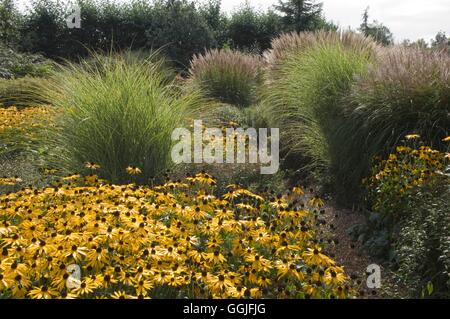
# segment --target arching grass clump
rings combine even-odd
[[[370,39],[353,32],[339,32],[322,30],[315,32],[296,32],[284,33],[272,40],[270,49],[266,50],[263,54],[264,65],[267,72],[266,80],[274,80],[283,75],[283,72],[279,74],[278,72],[288,58],[293,54],[298,54],[318,45],[328,44],[340,44],[346,47],[350,47],[358,51],[370,49],[375,50],[377,44]]]
[[[69,63],[43,86],[38,94],[50,100],[58,112],[54,128],[48,130],[48,141],[55,156],[55,164],[67,170],[78,171],[89,162],[99,165],[98,173],[103,177],[113,182],[145,181],[167,169],[172,163],[170,156],[172,131],[178,127],[186,127],[186,120],[193,117],[204,105],[199,93],[192,91],[188,94],[182,94],[162,67],[163,61],[153,55],[145,59],[121,54],[113,54],[106,56],[94,54],[94,58],[83,61],[79,64]],[[127,170],[130,165],[139,169]],[[138,173],[135,177],[129,173]]]
[[[6,107],[13,106],[20,108],[48,104],[49,102],[44,99],[39,97],[30,95],[30,91],[38,89],[41,85],[41,83],[48,80],[45,78],[23,77],[22,78],[8,79],[0,79],[0,106]]]
[[[190,77],[189,80],[190,84],[197,88],[201,88],[206,95],[221,102],[231,104],[240,107],[246,107],[257,101],[257,92],[262,79],[261,74],[261,61],[259,57],[230,50],[211,50],[202,55],[196,55],[191,62],[189,70]]]
[[[284,152],[295,162],[295,168],[312,170],[331,182],[336,182],[333,169],[341,159],[337,152],[342,145],[335,138],[335,133],[337,128],[343,120],[343,113],[345,105],[345,100],[357,76],[365,73],[368,67],[375,59],[377,46],[370,39],[351,33],[319,32],[301,34],[289,37],[297,40],[291,45],[288,54],[281,59],[277,64],[275,80],[266,82],[264,103],[271,111],[274,126],[280,127]],[[267,77],[271,77],[271,71]]]
[[[342,158],[336,171],[342,184],[357,189],[360,181],[368,172],[373,157],[386,155],[393,151],[394,147],[408,134],[418,134],[426,144],[440,150],[446,150],[447,146],[442,140],[450,134],[450,58],[446,53],[409,48],[395,48],[387,49],[381,53],[380,62],[366,73],[353,85],[345,113],[345,121],[340,124],[335,139],[342,142],[338,155]]]

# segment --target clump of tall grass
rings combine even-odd
[[[235,51],[225,49],[223,50],[212,50],[200,55],[195,55],[190,65],[189,71],[190,77],[188,82],[195,87],[199,88],[205,92],[208,97],[213,98],[221,102],[231,104],[240,107],[247,107],[256,101],[257,97],[257,92],[262,80],[261,71],[261,61],[259,57]]]
[[[378,139],[383,141],[379,145],[386,144],[392,146],[398,143],[399,139],[409,133],[414,132],[421,135],[422,140],[437,148],[442,145],[441,140],[450,131],[450,56],[442,52],[436,51],[429,51],[416,48],[400,48],[388,49],[381,55],[379,65],[368,72],[354,85],[351,94],[352,101],[356,103],[356,108],[351,110],[351,115],[358,117],[363,116],[367,127],[370,127],[372,146]],[[376,132],[379,138],[374,138]]]
[[[378,45],[369,38],[365,37],[353,32],[340,32],[321,30],[314,32],[296,32],[284,33],[272,40],[270,49],[266,50],[263,54],[264,65],[268,71],[270,77],[276,77],[279,69],[280,69],[287,58],[292,54],[297,54],[305,51],[314,46],[328,44],[340,44],[346,47],[351,47],[357,50],[365,50],[369,49],[376,50]]]
[[[336,169],[336,173],[342,184],[357,189],[361,180],[369,170],[371,162],[374,156],[381,156],[389,154],[405,135],[414,133],[420,135],[422,140],[437,149],[447,149],[442,139],[450,134],[450,58],[446,53],[429,51],[416,48],[390,48],[384,50],[380,55],[379,63],[371,68],[367,73],[361,75],[358,81],[353,84],[345,111],[345,121],[342,121],[334,137],[341,146],[337,151],[341,159]]]
[[[345,105],[345,100],[357,75],[364,74],[376,58],[377,46],[372,40],[353,33],[317,32],[289,36],[295,41],[290,48],[290,52],[282,59],[277,67],[277,80],[266,83],[264,104],[270,111],[272,121],[271,125],[279,127],[282,139],[283,154],[298,160],[297,169],[312,170],[326,177],[331,176],[331,181],[335,182],[333,169],[340,160],[336,153],[341,145],[334,137],[336,129],[343,120],[343,113]],[[308,45],[299,45],[306,42]]]
[[[159,174],[170,166],[171,132],[178,127],[186,127],[186,119],[193,118],[205,106],[199,93],[192,91],[184,95],[162,69],[163,61],[153,55],[145,59],[132,57],[128,55],[112,54],[105,56],[94,54],[92,59],[85,60],[78,64],[68,63],[43,86],[38,94],[50,100],[53,106],[59,110],[54,129],[48,129],[48,140],[55,154],[55,165],[60,166],[66,170],[79,171],[88,162],[93,162],[101,166],[97,173],[112,182],[127,182],[131,181],[146,182],[150,178]],[[143,172],[135,177],[130,176],[125,169],[130,166],[135,166]]]
[[[19,108],[26,107],[48,104],[49,101],[41,97],[30,95],[30,92],[37,89],[44,82],[48,80],[45,78],[23,77],[22,78],[10,79],[0,79],[0,106],[15,106]]]
[[[288,33],[283,33],[278,37],[272,40],[271,44],[271,48],[263,52],[263,56],[264,62],[266,67],[272,70],[277,68],[286,58],[289,54],[301,51],[303,51],[307,48],[312,46],[316,41],[316,35],[311,32],[290,32]]]

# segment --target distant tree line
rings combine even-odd
[[[367,36],[371,36],[378,42],[383,45],[390,45],[394,44],[394,37],[392,33],[388,27],[381,23],[375,20],[371,22],[369,20],[369,8],[366,8],[362,16],[362,22],[359,28],[359,31]],[[439,31],[433,39],[429,43],[423,38],[413,41],[406,39],[401,42],[401,45],[408,47],[432,48],[445,49],[450,49],[450,38],[448,38],[445,32]]]
[[[21,12],[16,7],[15,0],[0,0],[0,44],[25,52],[38,53],[53,59],[75,59],[88,55],[90,50],[131,49],[151,49],[162,48],[166,55],[180,66],[185,67],[193,55],[206,49],[227,47],[247,51],[260,52],[270,47],[271,40],[282,32],[297,31],[308,31],[322,29],[338,29],[336,25],[324,18],[322,4],[312,0],[279,0],[279,4],[266,11],[257,11],[246,2],[232,13],[228,15],[221,10],[221,0],[131,0],[119,3],[112,0],[74,0],[81,10],[81,28],[68,28],[66,21],[72,7],[66,1],[56,0],[33,0],[28,10]],[[387,27],[375,21],[370,23],[367,9],[359,31],[374,38],[385,46],[393,43],[393,36]],[[444,33],[436,40],[440,43],[447,41]]]
[[[72,59],[87,55],[90,50],[101,50],[131,48],[139,49],[162,48],[170,58],[180,64],[185,65],[194,53],[200,52],[206,48],[226,47],[260,51],[268,48],[272,39],[282,32],[312,30],[320,28],[337,28],[333,24],[326,21],[323,16],[321,4],[317,4],[313,1],[293,0],[282,0],[279,5],[264,12],[258,11],[246,3],[229,15],[221,11],[221,0],[208,0],[200,2],[185,0],[132,0],[120,3],[107,0],[75,0],[81,10],[81,28],[68,28],[66,23],[71,7],[68,3],[57,0],[33,0],[29,9],[25,12],[18,11],[13,0],[0,0],[0,41],[9,46],[13,46],[22,51],[42,54],[47,57],[55,59],[65,58]]]
[[[433,39],[429,42],[428,43],[425,39],[421,38],[415,41],[411,41],[408,39],[403,40],[401,44],[404,46],[409,47],[417,47],[425,49],[431,48],[432,49],[440,49],[447,50],[450,54],[450,37],[447,37],[446,33],[442,31],[439,31]]]

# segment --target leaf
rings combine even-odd
[[[428,295],[431,296],[434,290],[434,287],[432,282],[428,282],[426,287],[427,289]]]

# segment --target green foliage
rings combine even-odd
[[[361,25],[359,29],[365,36],[371,37],[376,41],[381,44],[386,46],[394,44],[393,35],[389,28],[375,20],[371,23],[369,23],[369,15],[367,7],[363,14],[363,20]]]
[[[0,105],[7,107],[10,106],[15,106],[19,108],[24,107],[41,105],[48,104],[48,101],[42,98],[38,97],[34,97],[30,92],[37,89],[43,81],[46,81],[46,79],[40,78],[26,77],[21,78],[13,79],[0,79]]]
[[[15,6],[14,0],[0,0],[0,43],[3,43],[7,45],[11,45],[17,42],[19,35],[20,15]]]
[[[69,63],[42,87],[40,95],[50,100],[58,112],[56,118],[54,128],[49,128],[47,135],[50,148],[55,157],[55,164],[69,171],[80,171],[86,162],[93,162],[100,165],[99,174],[112,182],[127,182],[135,180],[139,182],[148,182],[148,179],[159,174],[171,165],[170,151],[172,131],[178,127],[185,127],[187,118],[193,117],[202,107],[207,107],[198,93],[192,91],[187,95],[182,95],[172,80],[167,78],[161,70],[162,62],[153,55],[144,60],[127,56],[113,54],[109,56],[94,55],[93,60],[85,60],[78,64]],[[129,165],[139,167],[142,173],[133,178],[125,170]]]
[[[261,103],[257,103],[247,108],[243,109],[243,114],[244,118],[242,122],[244,126],[248,127],[252,127],[257,129],[260,128],[271,128],[271,124],[270,115],[265,107]]]
[[[233,47],[242,50],[253,51],[256,53],[269,48],[271,40],[279,34],[282,30],[281,19],[275,12],[271,11],[264,13],[255,11],[252,7],[246,4],[233,13],[228,24],[228,36],[232,43]]]
[[[283,24],[284,26],[284,31],[294,31],[298,32],[303,31],[311,31],[316,29],[323,22],[322,15],[322,3],[315,3],[315,1],[301,0],[279,0],[279,5],[275,8],[282,13]]]
[[[410,204],[409,216],[402,221],[398,238],[395,244],[399,266],[398,273],[400,278],[408,289],[412,297],[450,298],[450,257],[448,253],[450,249],[450,241],[448,235],[450,231],[450,191],[448,178],[440,187],[429,193],[420,193]]]
[[[449,134],[450,120],[448,116],[450,109],[450,84],[447,73],[450,63],[448,55],[436,52],[430,52],[418,49],[398,48],[396,49],[387,49],[382,52],[378,63],[374,66],[353,85],[345,110],[345,120],[339,126],[335,138],[341,141],[340,153],[342,158],[336,172],[341,185],[346,185],[349,194],[358,195],[360,188],[360,181],[368,174],[372,160],[376,155],[384,156],[390,153],[405,135],[413,133],[419,134],[427,144],[438,149],[445,147],[441,139]],[[347,201],[357,198],[343,194]]]
[[[431,45],[433,48],[444,49],[450,49],[450,38],[448,38],[445,32],[441,31],[436,34],[435,38],[431,40]]]
[[[218,125],[218,127],[228,127],[233,126],[233,124],[240,126],[241,124],[245,122],[245,117],[242,109],[232,105],[227,104],[223,104],[217,106],[211,113],[213,119],[212,120],[214,125]]]
[[[267,109],[261,104],[255,104],[243,109],[230,105],[224,104],[220,105],[213,110],[211,117],[215,120],[212,122],[220,127],[236,127],[249,128],[249,127],[258,129],[259,128],[270,128],[269,114],[267,114]]]
[[[65,32],[67,28],[64,21],[65,12],[61,2],[48,0],[36,0],[32,2],[32,10],[25,15],[21,30],[21,41],[19,45],[22,50],[38,53],[42,53],[49,58],[56,58],[63,55],[65,48],[64,43],[67,38]]]
[[[397,272],[400,279],[407,288],[412,297],[428,296],[439,297],[450,297],[450,257],[448,253],[450,246],[450,242],[448,237],[450,221],[450,171],[444,172],[450,169],[449,160],[445,153],[434,150],[426,146],[416,147],[399,146],[396,153],[390,155],[388,159],[377,164],[373,170],[373,175],[368,182],[370,205],[375,212],[376,218],[368,221],[366,228],[361,231],[362,240],[370,251],[383,258],[388,257],[398,268]]]
[[[0,44],[0,78],[17,78],[25,76],[29,76],[40,77],[48,75],[52,72],[54,67],[53,63],[39,55],[19,53],[17,51]]]
[[[375,45],[371,40],[356,34],[345,33],[341,36],[332,32],[321,32],[314,34],[302,34],[290,38],[297,39],[296,44],[289,47],[293,50],[286,57],[282,59],[276,71],[277,75],[274,81],[270,75],[266,90],[265,105],[271,109],[271,116],[275,121],[273,125],[283,128],[282,132],[283,148],[287,153],[295,154],[297,159],[296,168],[320,171],[324,177],[332,176],[337,184],[336,175],[342,161],[346,161],[345,154],[340,154],[343,144],[348,141],[337,140],[335,135],[341,121],[345,104],[344,100],[348,94],[356,76],[365,72],[375,56]],[[343,184],[338,184],[341,189]]]
[[[23,13],[6,9],[11,0],[3,0],[4,8],[0,7],[0,15],[2,22],[0,33],[5,40],[12,43],[23,51],[38,53],[57,60],[64,59],[76,60],[88,56],[90,50],[101,51],[132,49],[163,49],[165,54],[181,68],[186,68],[192,56],[207,49],[227,47],[258,53],[269,48],[271,40],[288,28],[278,12],[270,9],[265,12],[257,11],[247,4],[232,13],[230,17],[221,11],[221,0],[209,0],[200,4],[190,0],[156,0],[151,2],[144,0],[133,0],[125,2],[118,2],[106,0],[76,0],[81,12],[81,28],[68,28],[66,19],[72,8],[62,1],[44,0],[33,0],[30,9]],[[309,30],[323,28],[332,29],[333,25],[320,16],[313,23],[307,22]]]
[[[100,1],[82,0],[78,1],[81,11],[81,28],[68,29],[65,19],[68,13],[68,8],[61,3],[48,0],[37,0],[33,3],[31,11],[24,17],[21,48],[28,51],[44,53],[47,57],[58,58],[74,58],[87,56],[90,50],[102,50],[135,48],[139,49],[164,48],[166,55],[180,65],[186,66],[193,54],[216,44],[213,34],[204,18],[196,8],[193,2],[183,0],[169,1],[156,1],[152,3],[141,0],[134,0],[128,3],[121,4],[108,1]]]
[[[196,55],[192,61],[189,70],[190,77],[189,82],[195,87],[202,89],[208,97],[214,98],[223,103],[227,103],[241,107],[246,107],[253,103],[256,99],[256,93],[261,82],[261,62],[258,57],[236,51],[226,50],[211,50],[202,55]]]
[[[229,20],[226,14],[221,11],[221,0],[209,0],[199,7],[199,11],[205,20],[212,32],[219,48],[221,48],[229,42],[228,34],[228,28]]]
[[[216,42],[214,38],[213,33],[204,19],[198,12],[193,3],[189,3],[185,1],[172,1],[167,4],[163,3],[156,5],[153,11],[153,26],[145,31],[145,35],[147,42],[147,46],[156,48],[163,47],[163,49],[171,59],[185,67],[187,67],[190,60],[194,53],[216,46]]]

